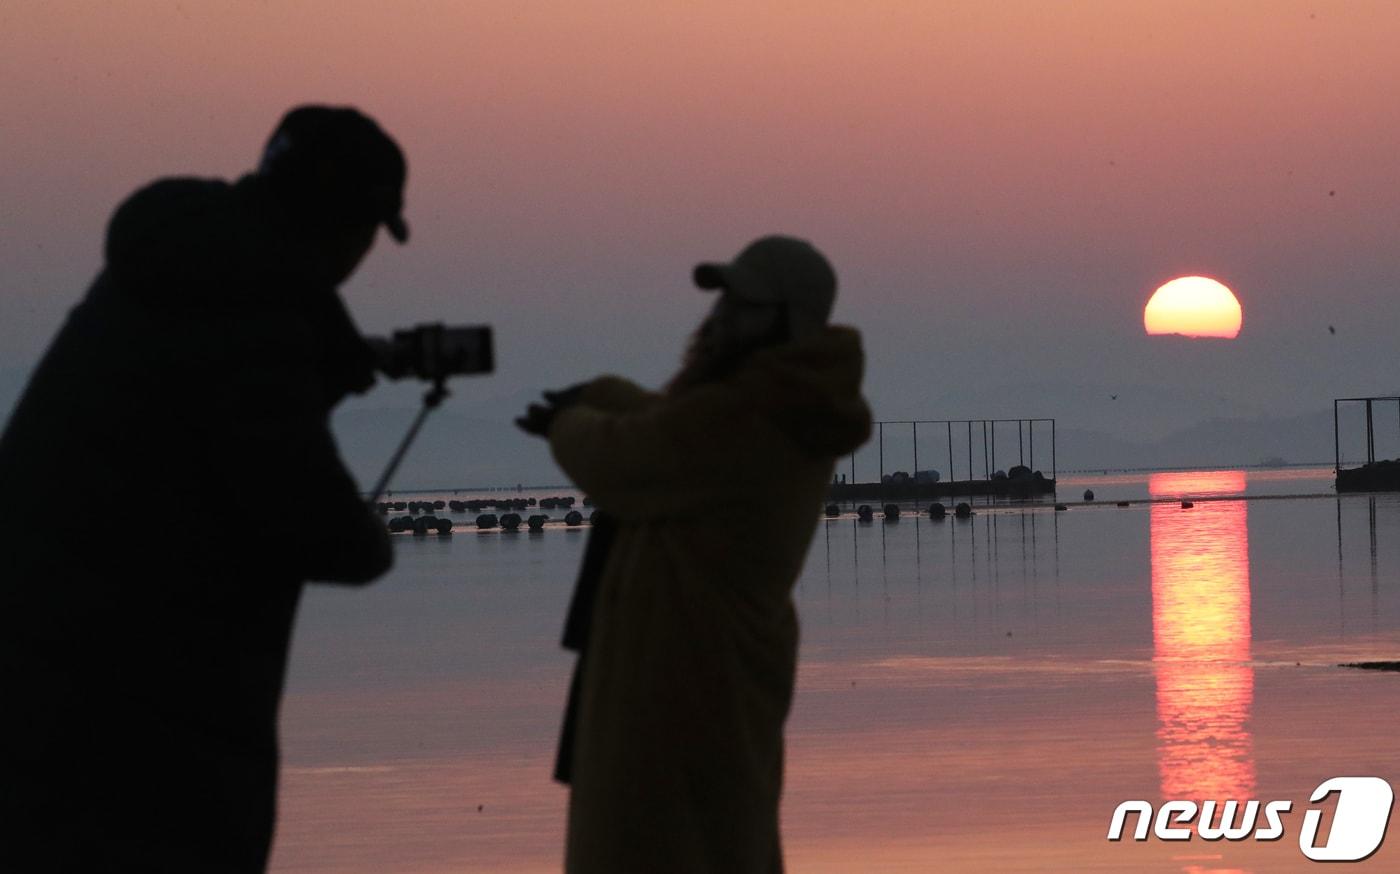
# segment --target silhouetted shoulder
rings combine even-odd
[[[162,236],[177,236],[190,230],[190,222],[200,223],[211,215],[228,208],[233,186],[221,180],[177,177],[158,180],[137,190],[118,206],[108,226],[105,252],[108,262],[119,261],[135,247],[159,241]]]
[[[258,232],[240,185],[215,179],[167,178],[151,183],[132,194],[116,210],[108,228],[105,251],[106,269],[128,293],[147,299],[189,300],[225,287],[258,260]]]

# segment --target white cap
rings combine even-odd
[[[696,266],[693,274],[696,285],[705,290],[721,289],[740,300],[761,304],[787,304],[791,337],[796,340],[815,335],[825,327],[834,303],[837,282],[833,269],[825,257],[806,241],[786,236],[773,235],[760,238],[751,243],[729,263],[703,263]]]

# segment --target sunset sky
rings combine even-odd
[[[692,263],[731,255],[752,237],[775,230],[808,237],[831,256],[842,282],[836,317],[864,330],[869,356],[868,392],[880,417],[989,415],[1003,388],[1046,385],[1046,406],[1020,414],[1101,418],[1098,387],[1130,393],[1143,386],[1221,397],[1242,414],[1322,410],[1333,396],[1394,391],[1400,276],[1400,6],[1386,2],[772,3],[72,2],[13,0],[0,7],[1,145],[7,170],[0,179],[0,366],[4,404],[98,268],[102,232],[114,206],[132,189],[162,174],[234,176],[251,168],[268,131],[287,106],[310,100],[355,104],[379,119],[410,156],[407,212],[415,237],[402,249],[382,241],[345,293],[363,328],[373,332],[428,319],[495,324],[502,372],[460,393],[480,398],[563,384],[609,369],[659,383],[709,301],[687,284]],[[1159,284],[1187,273],[1218,277],[1244,306],[1244,330],[1234,342],[1144,336],[1142,307]]]

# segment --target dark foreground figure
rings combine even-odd
[[[650,393],[620,378],[603,377],[578,390],[546,395],[552,405],[532,407],[521,426],[548,435],[555,458],[576,483],[617,522],[599,576],[579,673],[572,746],[560,759],[571,767],[566,869],[571,874],[774,874],[782,869],[779,824],[784,725],[794,686],[798,633],[791,592],[807,552],[836,459],[866,440],[870,414],[860,392],[864,356],[855,330],[827,326],[836,280],[826,260],[804,241],[770,236],[753,244],[732,263],[697,267],[696,282],[721,294],[697,335],[683,368],[663,394]]]
[[[235,182],[167,178],[136,192],[118,209],[108,229],[104,268],[47,351],[0,441],[0,665],[4,699],[0,777],[0,871],[258,872],[264,870],[273,830],[278,756],[276,722],[293,619],[304,580],[367,583],[391,566],[389,542],[339,459],[328,425],[329,411],[346,395],[372,384],[372,357],[335,292],[367,252],[381,223],[402,241],[403,155],[373,122],[352,110],[304,108],[289,113],[270,142],[260,171]]]

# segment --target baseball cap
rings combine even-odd
[[[807,241],[787,236],[769,235],[751,242],[732,261],[725,263],[708,262],[697,265],[693,273],[695,284],[703,290],[721,290],[741,300],[759,304],[787,304],[790,330],[794,340],[817,334],[826,324],[834,303],[837,283],[834,271],[827,259]]]
[[[351,107],[304,105],[291,109],[282,119],[265,146],[257,173],[271,180],[286,195],[329,215],[357,215],[382,223],[399,244],[407,241],[409,230],[402,214],[406,161],[401,149],[374,120]]]

